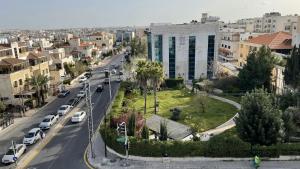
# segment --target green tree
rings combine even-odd
[[[160,125],[160,135],[159,139],[162,141],[167,141],[168,137],[167,125],[165,121],[163,123],[161,120]]]
[[[136,117],[135,113],[132,113],[130,116],[129,120],[128,121],[128,131],[127,132],[128,136],[135,136],[136,128]]]
[[[294,134],[295,134],[297,128],[296,125],[294,118],[294,111],[291,109],[287,109],[283,114],[282,118],[284,123],[284,138],[285,142],[289,142],[290,141],[290,137]]]
[[[149,138],[149,130],[147,126],[145,124],[142,129],[142,133],[141,134],[143,139],[148,140]]]
[[[49,78],[46,76],[40,74],[36,76],[33,76],[29,79],[27,79],[27,83],[35,89],[36,98],[37,102],[38,107],[43,106],[41,105],[45,103],[45,98],[44,98],[47,91],[46,86],[47,88],[47,83],[49,82]]]
[[[261,88],[263,87],[271,91],[271,80],[272,70],[274,66],[274,58],[271,53],[270,49],[264,46],[263,46],[257,51],[251,51],[248,56],[246,65],[240,70],[238,77],[239,77],[240,85],[243,90],[251,91],[255,88]]]
[[[237,131],[239,136],[243,141],[248,142],[252,145],[257,145],[255,144],[264,145],[270,145],[275,144],[279,142],[283,136],[283,128],[282,113],[274,104],[273,100],[272,95],[263,89],[256,89],[249,93],[247,92],[245,96],[242,97],[241,105],[241,109],[239,115],[236,119],[236,125]]]
[[[151,62],[148,64],[150,64],[149,68],[150,68],[149,72],[151,83],[153,88],[154,96],[154,109],[155,115],[157,112],[157,105],[158,107],[157,100],[157,90],[163,81],[164,74],[163,71],[163,67],[160,63],[156,62]]]
[[[150,79],[149,68],[149,63],[146,61],[139,61],[137,65],[136,74],[136,78],[140,87],[143,89],[144,101],[144,114],[146,114],[147,98],[147,92],[148,80]]]
[[[287,59],[287,61],[284,74],[284,79],[286,84],[290,85],[295,89],[299,87],[300,83],[300,52],[299,48],[295,48],[297,47],[295,46],[292,51],[290,56]]]

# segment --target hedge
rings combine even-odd
[[[249,143],[244,142],[236,136],[227,136],[222,134],[212,138],[211,140],[206,142],[192,141],[185,142],[177,141],[169,141],[165,142],[157,141],[147,141],[139,139],[134,138],[130,138],[130,147],[129,154],[132,155],[148,157],[162,157],[165,153],[172,157],[193,157],[197,156],[202,157],[253,157],[254,155],[258,155],[262,157],[278,157],[281,155],[300,155],[300,143],[286,144],[279,144],[271,146],[253,146],[253,153],[250,152],[251,147]],[[108,129],[106,138],[108,146],[112,148],[116,151],[122,154],[126,154],[124,148],[120,143],[116,142],[117,136],[115,129]],[[100,131],[104,139],[104,131],[103,126]]]
[[[165,83],[166,87],[174,89],[177,88],[181,88],[179,87],[183,86],[184,80],[182,78],[178,78],[176,79],[165,79]]]

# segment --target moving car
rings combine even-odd
[[[61,98],[65,97],[70,94],[70,91],[68,90],[64,90],[62,91],[58,94],[59,99],[60,98]]]
[[[65,115],[67,113],[71,110],[72,106],[68,105],[63,105],[58,109],[57,113],[61,116]]]
[[[96,92],[102,92],[103,90],[103,85],[98,85],[96,89]]]
[[[71,121],[73,123],[75,123],[83,121],[84,117],[85,119],[86,113],[87,112],[81,111],[79,112],[77,112],[72,116]]]
[[[58,120],[54,117],[56,116],[50,115],[46,115],[48,116],[44,117],[43,121],[39,124],[39,127],[44,130],[49,129],[53,124],[54,126],[54,123]]]
[[[86,93],[84,90],[83,90],[79,91],[79,93],[77,95],[78,98],[84,97]]]
[[[15,146],[11,146],[3,157],[2,159],[2,163],[4,164],[8,164],[16,162],[17,159],[21,157],[22,153],[23,155],[25,151],[26,153],[26,145],[24,144],[16,144]]]
[[[40,128],[35,128],[31,129],[24,137],[23,140],[23,144],[30,145],[34,144],[35,143],[39,140],[45,137],[44,131],[43,133]]]
[[[81,83],[87,81],[87,77],[83,76],[82,75],[79,79],[80,84]]]
[[[112,74],[116,74],[117,70],[116,72],[116,69],[112,69],[111,72]]]

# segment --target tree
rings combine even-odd
[[[251,51],[248,56],[246,65],[241,69],[238,75],[240,83],[241,88],[244,90],[250,91],[254,89],[255,88],[260,88],[264,87],[265,88],[269,91],[271,91],[271,80],[272,70],[274,66],[274,58],[271,53],[270,49],[264,46],[263,46],[257,51]]]
[[[201,110],[202,113],[205,113],[206,112],[207,104],[207,100],[206,96],[202,95],[195,95],[192,100],[193,105],[197,107],[196,108],[197,110]]]
[[[166,141],[168,138],[167,126],[166,122],[162,122],[161,120],[160,125],[160,135],[159,139],[162,141]]]
[[[284,138],[285,142],[289,142],[290,141],[290,137],[294,134],[295,134],[297,126],[296,128],[296,126],[294,118],[294,111],[291,109],[287,109],[283,114],[282,118],[284,123]]]
[[[236,119],[236,125],[237,131],[239,136],[243,141],[248,142],[252,145],[257,145],[255,144],[264,145],[270,145],[275,144],[279,142],[283,136],[283,129],[282,112],[274,104],[271,94],[267,93],[264,89],[256,89],[249,93],[247,92],[245,96],[242,97],[241,105],[241,109],[239,115]]]
[[[135,136],[136,128],[136,117],[135,113],[132,113],[130,116],[129,120],[128,121],[128,131],[127,132],[128,136]]]
[[[295,48],[297,47],[295,46],[292,51],[290,56],[287,59],[287,61],[284,74],[284,79],[286,84],[290,85],[295,89],[299,87],[300,83],[300,52],[299,48]]]
[[[148,63],[150,64],[149,68],[151,69],[149,71],[151,83],[153,88],[154,96],[154,109],[155,115],[157,112],[157,106],[158,108],[157,99],[157,89],[161,84],[163,81],[164,74],[163,71],[163,67],[160,63],[156,62],[152,62]]]
[[[285,92],[283,95],[279,96],[278,95],[279,101],[279,106],[282,111],[285,111],[288,107],[293,106],[297,106],[297,94],[292,92]]]
[[[149,130],[147,126],[145,124],[142,129],[142,133],[141,134],[143,139],[148,140],[149,138]]]
[[[27,83],[32,86],[35,90],[36,98],[38,107],[39,106],[40,106],[45,103],[45,100],[44,95],[47,91],[46,86],[47,88],[47,84],[49,80],[50,79],[46,76],[40,74],[36,76],[32,76],[29,80],[28,78]]]
[[[137,72],[136,76],[136,80],[137,78],[138,83],[143,90],[144,100],[144,114],[146,114],[147,97],[147,92],[148,80],[150,79],[149,68],[149,63],[146,61],[139,61],[137,65],[136,74]]]

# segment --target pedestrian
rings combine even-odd
[[[46,136],[45,135],[43,131],[42,131],[40,131],[41,140],[42,139]]]

